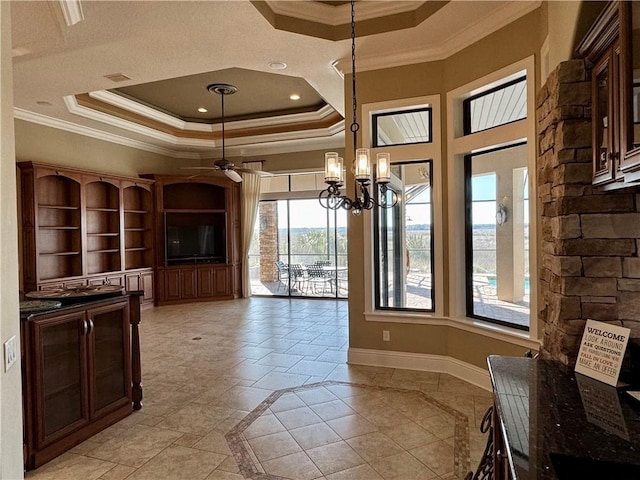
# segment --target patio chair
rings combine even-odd
[[[333,289],[332,274],[324,269],[323,266],[316,264],[312,265],[308,265],[306,268],[308,275],[308,281],[311,287],[313,293],[317,293],[317,288],[318,284],[322,284],[322,293],[326,293],[326,285],[329,284],[330,291],[334,290]]]
[[[278,292],[281,287],[288,286],[289,278],[289,270],[287,266],[284,262],[280,261],[274,262],[278,272],[278,282],[279,280],[278,288]]]
[[[307,271],[301,264],[291,264],[289,267],[290,278],[291,280],[291,289],[296,288],[303,293],[305,284],[308,278],[306,275]]]

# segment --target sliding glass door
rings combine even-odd
[[[322,208],[316,198],[266,201],[260,202],[256,225],[250,253],[251,277],[251,289],[253,295],[266,295],[335,298],[347,298],[347,281],[346,210],[332,211]]]

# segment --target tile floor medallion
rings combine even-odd
[[[476,468],[487,440],[478,430],[484,412],[492,402],[491,393],[447,374],[347,364],[348,338],[348,303],[332,300],[253,298],[239,300],[154,307],[142,311],[141,336],[142,372],[144,393],[143,408],[37,469],[26,473],[26,480],[273,480],[436,480],[463,479],[468,470]]]
[[[353,479],[463,479],[470,469],[469,434],[469,422],[467,416],[420,391],[335,381],[325,381],[275,391],[225,435],[241,474],[248,479],[260,480]]]

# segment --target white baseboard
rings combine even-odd
[[[348,363],[351,364],[395,368],[443,373],[449,374],[491,392],[491,384],[488,371],[473,365],[448,356],[367,349],[349,348],[348,353]]]

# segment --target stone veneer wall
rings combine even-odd
[[[278,272],[275,263],[278,259],[278,225],[277,202],[261,202],[259,209],[259,220],[260,230],[259,234],[260,244],[260,281],[267,283],[278,282]]]
[[[543,326],[542,357],[558,359],[567,364],[574,364],[586,318],[603,321],[632,328],[632,337],[640,337],[640,215],[639,211],[640,197],[633,191],[606,193],[592,186],[591,113],[591,84],[589,74],[582,59],[561,63],[550,75],[537,97],[537,113],[539,154],[537,171],[541,212],[542,251],[539,274],[540,319]]]

